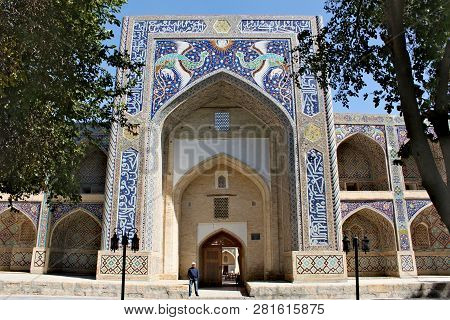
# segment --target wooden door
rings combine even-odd
[[[222,251],[220,246],[216,247],[206,247],[204,250],[204,263],[202,275],[204,275],[200,279],[204,285],[211,286],[221,286],[221,260],[222,258],[221,253]]]

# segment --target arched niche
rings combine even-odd
[[[346,217],[342,224],[342,236],[347,235],[350,240],[355,236],[362,240],[366,235],[369,240],[370,251],[367,253],[360,252],[360,271],[362,275],[369,276],[379,276],[394,275],[398,272],[398,268],[396,250],[396,240],[394,228],[392,222],[378,212],[368,208],[363,208],[358,210]],[[354,275],[355,262],[354,251],[352,250],[347,255],[347,268],[350,276]]]
[[[58,221],[52,229],[50,243],[49,273],[96,274],[97,253],[100,248],[101,232],[101,225],[97,218],[81,209],[78,209],[71,212]]]
[[[105,182],[106,178],[107,164],[107,155],[98,147],[90,144],[87,148],[86,154],[80,164],[78,175],[80,182],[81,193],[84,194],[99,194],[104,193]]]
[[[30,271],[33,247],[36,245],[36,229],[30,218],[22,212],[17,210],[8,209],[0,213],[0,271]]]
[[[348,137],[339,144],[337,151],[338,166],[340,186],[341,190],[350,191],[384,191],[389,190],[389,184],[386,155],[384,149],[373,139],[361,133],[357,133]]]
[[[424,208],[416,214],[410,223],[410,229],[413,247],[415,255],[417,271],[419,275],[450,275],[450,266],[448,262],[450,255],[450,236],[449,231],[438,214],[434,206],[431,205]]]

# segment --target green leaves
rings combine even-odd
[[[114,36],[105,24],[120,24],[115,16],[125,0],[0,0],[0,193],[8,193],[15,199],[27,194],[35,194],[43,191],[75,200],[79,198],[79,188],[76,174],[80,162],[84,155],[85,145],[79,143],[82,136],[99,127],[107,128],[114,120],[126,125],[123,105],[116,105],[114,101],[126,93],[133,83],[127,82],[122,86],[117,86],[107,67],[117,67],[129,72],[139,72],[141,65],[133,64],[126,53],[121,53],[115,48],[104,43]]]

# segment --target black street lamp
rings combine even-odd
[[[353,244],[353,248],[355,251],[355,268],[356,288],[356,300],[359,300],[360,297],[359,290],[359,241],[358,237],[354,236],[352,240]],[[364,235],[362,242],[362,251],[366,254],[369,250],[370,252],[369,244],[369,240],[366,235],[365,237]],[[343,242],[343,250],[347,253],[347,255],[350,250],[350,241],[347,235],[344,235]]]
[[[121,243],[123,248],[122,273],[121,299],[124,300],[125,288],[126,261],[126,249],[129,243],[130,232],[134,231],[134,234],[131,240],[131,249],[134,253],[139,250],[139,239],[137,235],[137,228],[132,228],[127,232],[125,228],[122,235],[122,239]],[[114,253],[119,247],[119,239],[116,228],[113,235],[111,239],[111,249]]]

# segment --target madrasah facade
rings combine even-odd
[[[316,33],[321,24],[321,17],[289,16],[205,16],[197,17],[126,17],[123,22],[121,50],[129,52],[132,60],[146,63],[129,96],[123,98],[130,123],[139,125],[135,133],[114,125],[101,144],[91,147],[80,169],[82,199],[81,203],[59,203],[48,207],[45,193],[15,203],[12,211],[6,201],[0,203],[0,270],[40,273],[68,273],[96,275],[97,279],[121,279],[121,251],[112,252],[110,240],[114,232],[137,232],[140,239],[140,251],[128,253],[126,272],[129,279],[148,281],[160,279],[184,279],[192,261],[197,261],[203,284],[218,286],[238,275],[243,282],[269,280],[307,281],[344,279],[354,274],[354,252],[345,253],[342,249],[342,236],[368,237],[371,251],[361,255],[360,272],[366,276],[412,277],[418,275],[450,275],[450,236],[423,187],[414,161],[408,158],[401,167],[393,165],[397,150],[408,139],[402,118],[396,116],[343,113],[333,113],[331,97],[319,87],[313,74],[303,74],[300,89],[291,81],[291,49],[297,45],[296,35],[304,29]],[[443,161],[438,148],[433,148],[440,170],[444,173]],[[118,81],[125,81],[125,75],[118,71]]]

